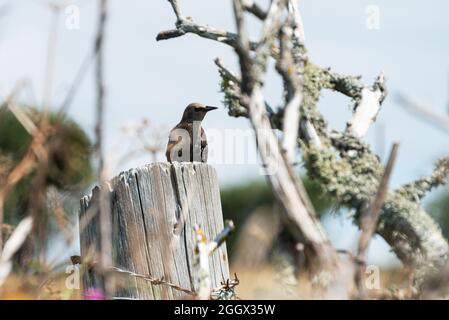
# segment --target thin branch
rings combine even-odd
[[[97,93],[96,112],[95,141],[95,152],[99,160],[98,173],[98,179],[101,186],[100,191],[99,208],[101,243],[101,262],[102,270],[105,270],[112,265],[112,242],[110,206],[110,189],[105,177],[106,173],[104,157],[103,142],[103,133],[105,113],[105,106],[104,97],[105,93],[104,82],[104,43],[106,24],[108,16],[108,0],[99,0],[99,16],[95,44],[95,51],[97,51],[96,62],[96,89]],[[112,297],[114,290],[114,279],[105,273],[105,291],[107,297]]]
[[[292,17],[291,20],[292,27],[294,31],[294,36],[296,40],[301,46],[305,46],[305,33],[301,15],[298,6],[298,0],[288,0],[288,7],[289,15]]]
[[[404,185],[397,191],[410,200],[413,201],[418,201],[422,199],[430,190],[439,186],[446,184],[449,176],[449,157],[441,159],[437,161],[435,168],[431,175],[420,178],[410,183]]]
[[[251,92],[253,87],[256,80],[253,74],[253,62],[250,56],[250,43],[246,31],[243,12],[243,6],[240,0],[233,0],[233,8],[235,20],[237,31],[237,40],[234,49],[239,58],[240,71],[242,80],[241,83],[241,91],[248,96]]]
[[[358,261],[364,261],[369,243],[375,232],[383,206],[384,205],[388,190],[388,185],[393,168],[397,155],[399,144],[395,143],[392,147],[386,167],[381,179],[375,196],[372,201],[360,215],[360,223],[361,233],[358,244],[358,252],[357,257]],[[364,273],[364,264],[360,264],[358,270],[356,277],[356,281],[358,285],[359,291],[362,296],[364,295],[364,287],[362,281],[362,277]]]
[[[103,62],[104,58],[103,49],[105,26],[107,18],[107,0],[99,0],[100,5],[99,10],[99,18],[95,43],[95,48],[97,52],[96,63],[96,87],[97,95],[96,108],[95,145],[95,151],[98,158],[99,156],[99,171],[101,176],[104,167],[103,158],[103,139],[102,134],[104,119],[104,87]]]
[[[370,240],[375,231],[381,210],[386,198],[387,193],[388,189],[388,184],[393,168],[397,155],[399,144],[395,143],[392,148],[384,173],[382,176],[377,192],[372,202],[366,211],[362,213],[360,218],[361,220],[360,226],[362,231],[359,241],[358,251],[358,255],[362,257],[364,256]]]
[[[404,109],[421,120],[426,120],[429,124],[433,125],[437,128],[444,131],[445,133],[449,133],[449,116],[443,114],[439,114],[434,112],[429,108],[419,104],[410,98],[403,94],[395,94],[395,101],[401,105]]]
[[[210,255],[225,242],[228,236],[234,231],[235,227],[233,221],[229,220],[226,220],[224,224],[224,229],[216,236],[214,240],[208,243],[207,248],[209,255]]]
[[[178,21],[182,21],[183,19],[181,15],[180,10],[178,5],[177,0],[168,0],[172,6],[172,7],[177,19],[177,23]]]
[[[207,25],[203,25],[195,23],[191,18],[185,18],[181,15],[179,7],[177,4],[177,1],[173,1],[169,0],[177,18],[175,25],[177,29],[173,29],[159,32],[156,38],[156,41],[167,40],[185,35],[189,33],[195,34],[201,37],[223,43],[235,48],[238,46],[238,34],[220,29],[214,28]],[[249,44],[252,50],[255,50],[257,47],[257,43],[251,42]]]
[[[265,20],[267,16],[267,12],[258,5],[255,1],[256,0],[244,0],[243,2],[243,6],[244,10],[252,14],[261,20]]]
[[[92,63],[96,58],[98,53],[98,47],[94,46],[93,50],[90,50],[82,62],[63,101],[60,106],[58,112],[60,116],[61,116],[67,113],[79,88],[81,86],[89,68]]]
[[[228,79],[229,77],[229,79],[237,84],[240,84],[240,77],[226,67],[223,62],[220,58],[216,58],[214,61],[214,62],[221,72],[223,72]]]

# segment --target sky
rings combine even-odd
[[[395,187],[431,172],[435,160],[449,153],[449,140],[446,134],[405,112],[394,100],[394,93],[403,92],[437,113],[447,114],[449,101],[449,2],[442,0],[421,1],[353,0],[328,1],[322,0],[301,0],[300,5],[310,60],[344,74],[361,75],[364,83],[371,84],[382,70],[386,75],[389,93],[376,122],[365,138],[384,161],[392,142],[400,142],[400,151],[390,184]],[[168,41],[156,42],[155,37],[159,31],[174,28],[175,17],[167,0],[110,0],[105,52],[106,112],[105,138],[110,177],[124,170],[151,162],[150,156],[136,158],[124,163],[119,163],[122,154],[128,152],[133,140],[123,132],[123,128],[137,123],[144,117],[166,131],[177,124],[186,105],[195,101],[217,106],[219,110],[209,113],[203,127],[215,137],[210,143],[211,155],[210,163],[216,168],[220,181],[223,186],[261,178],[257,161],[250,164],[222,164],[219,156],[229,151],[229,145],[219,140],[220,135],[233,129],[250,130],[248,119],[229,117],[223,105],[218,83],[219,79],[213,60],[220,56],[230,68],[237,70],[235,55],[229,47],[190,35]],[[46,0],[0,0],[0,5],[5,5],[0,16],[0,96],[5,97],[19,80],[27,80],[31,85],[21,96],[24,101],[40,105],[43,100],[48,42],[52,16]],[[79,29],[66,28],[70,12],[62,12],[57,25],[58,35],[51,100],[52,106],[58,106],[64,98],[81,64],[91,47],[96,27],[97,2],[90,0],[64,1],[79,8]],[[235,30],[232,16],[231,1],[179,0],[183,15],[192,17],[196,22],[231,30]],[[95,120],[95,93],[92,67],[86,77],[69,110],[69,114],[92,136]],[[319,107],[329,122],[330,128],[343,129],[351,114],[349,98],[336,93],[324,91]],[[324,222],[332,240],[339,247],[351,246],[358,232],[345,217],[329,216]],[[280,79],[273,70],[269,70],[264,91],[267,100],[277,106],[281,100]],[[381,264],[396,261],[382,240],[377,238],[370,250],[369,261]],[[258,39],[260,23],[249,17],[249,30],[253,39]],[[248,138],[248,155],[256,154],[254,142]],[[372,13],[378,13],[377,25]]]

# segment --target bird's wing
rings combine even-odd
[[[201,129],[201,162],[205,163],[207,162],[208,154],[208,147],[206,135],[202,127]]]

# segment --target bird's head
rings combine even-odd
[[[199,103],[190,103],[186,108],[183,114],[182,121],[191,122],[198,121],[202,121],[204,118],[207,112],[217,109],[217,107],[209,106],[204,105]]]

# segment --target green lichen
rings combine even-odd
[[[223,94],[223,103],[228,110],[228,115],[235,117],[246,116],[247,112],[246,108],[242,106],[240,102],[240,98],[237,92],[239,90],[238,85],[235,81],[231,79],[223,72],[219,69],[219,74],[221,79],[220,84],[220,90]]]
[[[447,178],[449,174],[449,158],[445,158],[438,161],[433,172],[430,176],[423,177],[401,187],[398,191],[402,196],[408,199],[413,201],[418,202],[432,189],[442,185],[446,183]]]
[[[333,197],[339,205],[355,209],[353,217],[355,225],[359,223],[360,207],[372,200],[377,190],[384,168],[378,158],[365,143],[345,132],[327,132],[327,125],[317,108],[320,95],[322,89],[329,89],[341,92],[351,98],[355,107],[359,102],[362,87],[358,77],[340,76],[318,67],[310,63],[306,63],[304,71],[304,100],[301,109],[302,114],[314,125],[323,145],[319,147],[308,145],[304,139],[299,141],[304,162],[309,176],[320,184],[321,188]],[[426,212],[420,207],[420,199],[431,189],[443,183],[449,174],[449,159],[439,161],[434,172],[431,176],[419,179],[394,191],[390,191],[381,213],[377,231],[390,245],[402,262],[415,268],[415,284],[420,285],[446,261],[449,251],[447,242],[442,235],[438,226]]]
[[[324,71],[308,61],[306,61],[304,65],[303,97],[302,104],[300,110],[303,117],[310,121],[316,130],[323,144],[329,144],[327,137],[327,123],[323,117],[317,109],[317,106],[323,87],[329,86],[330,79]]]
[[[309,174],[311,178],[319,181],[322,188],[335,198],[340,205],[356,208],[360,207],[363,202],[371,198],[375,192],[378,184],[379,178],[382,172],[382,168],[377,159],[367,152],[345,157],[339,157],[333,148],[323,149],[304,145],[302,149],[304,161]]]
[[[355,108],[360,101],[362,86],[358,77],[342,76],[321,68],[306,60],[304,64],[303,83],[303,100],[300,108],[301,116],[312,124],[318,135],[322,144],[318,147],[307,143],[305,137],[300,136],[298,140],[306,169],[310,178],[319,183],[322,189],[336,200],[337,205],[356,209],[353,217],[355,225],[359,223],[360,208],[373,199],[384,171],[384,167],[377,156],[372,152],[367,144],[345,132],[328,132],[327,123],[317,107],[323,89],[329,89],[340,92],[351,98]],[[449,158],[440,161],[432,175],[417,180],[394,191],[389,191],[380,216],[377,232],[386,240],[403,263],[414,267],[416,284],[420,285],[448,259],[449,247],[438,226],[420,205],[421,198],[431,189],[445,182],[449,173]],[[238,114],[243,108],[236,97],[234,83],[222,75],[221,90],[225,95],[225,104],[233,114]],[[282,109],[271,117],[276,127],[282,128]]]
[[[317,107],[322,89],[332,87],[332,77],[328,70],[322,69],[307,61],[304,70],[304,83],[302,113],[312,124],[316,129],[322,143],[320,149],[302,142],[301,148],[304,161],[310,177],[320,182],[323,188],[337,200],[339,204],[358,208],[362,202],[371,197],[374,193],[383,169],[377,158],[370,152],[369,147],[353,137],[340,134],[337,139],[332,139],[327,131],[327,124]]]

